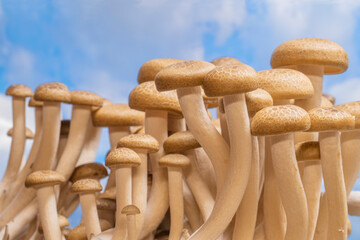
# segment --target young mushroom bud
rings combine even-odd
[[[122,214],[126,215],[127,220],[126,224],[127,226],[128,238],[126,239],[131,240],[136,240],[137,233],[136,232],[136,215],[140,214],[140,210],[134,205],[126,205],[121,211]]]

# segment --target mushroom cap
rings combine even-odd
[[[55,171],[47,170],[41,170],[32,173],[28,175],[25,182],[25,186],[27,187],[42,188],[40,187],[52,186],[60,184],[65,181],[65,179],[63,175]]]
[[[185,61],[175,64],[169,66],[165,68],[158,73],[155,78],[156,87],[158,91],[165,91],[174,90],[178,88],[193,87],[202,85],[202,83],[207,73],[216,67],[212,64],[207,62],[196,60],[191,61]]]
[[[345,111],[349,113],[355,117],[355,127],[356,129],[360,129],[360,101],[354,101],[356,102],[351,102],[335,106],[335,108]]]
[[[338,74],[343,72],[347,70],[348,66],[348,55],[342,47],[336,43],[328,40],[316,38],[304,38],[287,41],[278,46],[274,51],[271,58],[271,67],[274,68],[286,67],[287,68],[293,68],[297,65],[319,65],[324,66],[324,74]]]
[[[67,218],[64,216],[60,214],[58,214],[58,220],[60,229],[61,228],[65,228],[65,227],[70,225],[70,224]],[[39,233],[43,234],[41,233],[43,233],[43,229],[41,223],[41,221],[38,228]]]
[[[270,94],[266,91],[262,89],[259,88],[255,90],[250,92],[245,93],[246,102],[248,111],[251,112],[256,112],[266,107],[273,106],[273,100]]]
[[[115,211],[116,209],[116,201],[112,199],[104,198],[97,198],[96,201],[96,205],[98,210],[104,210]]]
[[[300,142],[296,144],[295,145],[295,150],[297,161],[312,160],[320,160],[320,149],[319,142],[315,141],[309,141],[307,142]]]
[[[310,117],[311,121],[311,128],[307,131],[314,131],[318,132],[323,131],[336,131],[349,130],[354,129],[355,125],[355,118],[349,113],[345,111],[334,108],[323,108],[320,107],[311,109],[308,113]]]
[[[156,74],[164,68],[170,65],[180,62],[184,61],[179,59],[164,58],[160,58],[158,59],[153,59],[144,63],[139,70],[137,80],[139,84],[149,81],[154,81]]]
[[[137,153],[132,150],[128,148],[122,147],[123,148],[118,148],[111,150],[107,157],[106,156],[105,165],[109,167],[135,167],[140,165],[141,164],[141,160]]]
[[[128,205],[124,207],[121,211],[122,214],[131,215],[141,214],[140,213],[140,211],[138,207],[134,205]]]
[[[103,104],[103,98],[96,94],[91,92],[85,91],[72,91],[70,92],[71,96],[71,103],[74,104],[81,105],[98,106],[102,106]]]
[[[314,89],[312,84],[309,78],[304,74],[298,71],[291,69],[272,69],[268,70],[258,71],[259,84],[261,88],[267,91],[271,95],[273,99],[303,99],[310,98],[314,93]]]
[[[84,224],[80,223],[80,224],[71,230],[68,235],[66,239],[69,240],[88,240]],[[111,224],[106,220],[102,219],[99,220],[100,224],[100,227],[102,232],[112,228]]]
[[[14,85],[10,85],[12,86],[8,87],[5,94],[8,96],[18,97],[22,98],[31,97],[33,96],[33,92],[28,86],[21,84],[16,84]]]
[[[149,82],[145,82],[139,85],[130,92],[129,99],[129,106],[134,109],[142,111],[149,110],[159,110],[168,111],[169,115],[173,115],[175,117],[182,118],[182,111],[175,91],[160,92],[156,89],[155,82],[151,81]]]
[[[207,107],[208,108],[214,108],[218,107],[219,101],[218,103],[219,99],[218,97],[210,97],[206,95],[202,87],[201,90],[204,103]]]
[[[190,163],[190,162],[189,158],[184,155],[180,154],[168,154],[160,158],[159,163],[158,161],[159,166],[164,167],[173,167],[182,168],[187,167]]]
[[[35,100],[33,96],[32,96],[29,101],[28,104],[29,107],[41,107],[43,106],[43,102],[41,101],[39,101]]]
[[[329,94],[325,93],[323,93],[322,96],[326,98],[334,105],[335,103],[335,99],[336,101],[335,97]]]
[[[281,105],[279,106],[274,106],[265,108],[257,112],[254,116],[251,122],[251,130],[252,134],[260,136],[265,135],[272,135],[283,134],[291,132],[304,131],[308,130],[310,127],[310,118],[307,112],[303,109],[297,106],[291,105]]]
[[[116,200],[116,187],[114,186],[115,187],[111,187],[107,189],[102,193],[99,196],[98,194],[98,198],[106,199],[115,200]]]
[[[127,104],[112,104],[110,105],[105,105],[92,113],[92,118],[94,126],[130,126],[143,125],[145,116],[144,113],[130,108]]]
[[[88,193],[93,193],[102,191],[102,187],[98,180],[92,179],[81,179],[72,184],[71,190],[72,192],[81,194]]]
[[[106,167],[101,164],[97,163],[86,163],[76,167],[73,172],[71,178],[70,176],[70,181],[74,183],[75,182],[81,179],[91,178],[96,179],[101,179],[107,176],[108,174]]]
[[[210,62],[216,66],[229,66],[238,65],[242,65],[243,63],[237,59],[233,57],[219,57],[221,58],[217,58]]]
[[[34,134],[31,129],[27,128],[26,127],[25,135],[26,139],[32,139],[34,138]],[[7,136],[12,137],[13,133],[13,128],[12,128],[8,130],[7,135]]]
[[[71,95],[67,88],[64,84],[57,82],[49,82],[51,83],[46,83],[41,85],[36,88],[34,98],[38,101],[59,102],[67,102],[67,103],[71,102]]]
[[[325,108],[330,108],[335,106],[326,98],[327,97],[322,96],[321,97],[321,103],[320,107]]]
[[[221,66],[217,67],[208,73],[205,78],[203,82],[203,87],[206,95],[211,97],[229,95],[233,94],[249,92],[254,90],[258,88],[258,84],[257,75],[254,69],[247,65],[243,64],[244,65],[226,66]]]
[[[200,145],[193,135],[190,131],[181,131],[175,133],[171,135],[164,141],[163,146],[166,153],[178,153],[197,148],[201,147]]]
[[[70,120],[61,120],[60,135],[63,136],[67,136],[69,134],[70,126]]]
[[[140,134],[131,134],[120,139],[117,144],[117,148],[124,147],[132,149],[143,149],[148,150],[149,153],[153,153],[159,151],[160,146],[159,145],[158,141],[153,137],[151,135],[138,133]]]

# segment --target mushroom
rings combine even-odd
[[[54,186],[60,184],[65,181],[65,178],[60,174],[54,171],[46,170],[32,172],[27,178],[25,182],[25,187],[32,187],[36,189],[40,220],[42,224],[44,232],[45,239],[54,240],[61,240],[61,233],[57,216],[57,212],[56,201],[54,190]]]
[[[332,104],[333,106],[335,103],[335,97],[329,94],[323,93],[322,92],[322,97],[323,97],[330,101]]]
[[[217,58],[210,62],[216,66],[229,66],[238,65],[242,65],[243,63],[237,59],[232,57],[221,57]]]
[[[25,138],[28,139],[34,139],[34,134],[31,129],[30,129],[26,127]],[[12,128],[8,130],[7,135],[7,136],[12,137],[13,135],[13,128]]]
[[[203,223],[204,222],[199,208],[193,195],[193,194],[190,189],[186,182],[186,181],[183,180],[183,189],[184,207],[184,211],[185,215],[187,218],[191,227],[191,229],[195,230],[199,228]]]
[[[102,219],[109,222],[109,224],[113,227],[115,223],[115,214],[114,214],[116,211],[116,197],[115,197],[112,199],[101,197],[100,198],[100,194],[96,200],[96,203],[98,214],[100,220]]]
[[[167,167],[168,171],[169,189],[170,210],[171,224],[170,229],[169,240],[176,240],[181,238],[183,226],[184,212],[184,205],[182,191],[183,193],[182,173],[182,169],[186,167],[190,164],[190,160],[186,156],[179,154],[169,154],[162,157],[159,161],[159,165],[162,167]]]
[[[291,105],[284,105],[265,108],[256,113],[251,122],[251,131],[253,135],[260,136],[271,136],[271,152],[273,168],[276,178],[283,206],[286,214],[287,224],[285,239],[305,239],[307,235],[308,225],[308,211],[305,193],[301,180],[295,155],[293,133],[299,131],[304,131],[310,128],[310,118],[306,111],[299,107]]]
[[[58,215],[58,219],[61,232],[63,232],[65,228],[66,227],[70,225],[69,221],[68,220],[65,216],[61,215]],[[41,223],[41,221],[38,227],[38,232],[41,234],[43,234],[43,229]]]
[[[60,133],[60,135],[58,147],[56,155],[56,164],[58,163],[60,158],[63,153],[66,146],[67,141],[68,139],[70,127],[70,120],[61,120]]]
[[[136,215],[140,214],[140,210],[134,205],[126,205],[121,211],[121,213],[126,215],[127,221],[126,221],[128,236],[127,240],[135,240],[138,238],[136,238],[138,234],[137,235],[136,224]]]

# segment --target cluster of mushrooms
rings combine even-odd
[[[37,239],[58,240],[62,239],[135,240],[169,239],[214,240],[313,240],[346,240],[352,230],[348,215],[360,215],[360,192],[352,191],[360,169],[360,102],[353,102],[334,106],[335,98],[322,92],[323,75],[343,73],[348,67],[348,57],[344,49],[335,43],[324,39],[307,38],[288,41],[277,47],[271,57],[271,69],[258,72],[233,57],[221,57],[210,62],[173,59],[154,59],[142,64],[138,74],[139,85],[130,92],[128,104],[115,104],[91,92],[71,91],[62,83],[46,83],[38,86],[34,93],[26,85],[11,85],[5,93],[13,99],[13,127],[8,133],[12,138],[10,155],[5,173],[0,183],[0,231],[2,239]],[[105,166],[95,162],[102,127],[109,129],[110,150],[105,157]],[[36,126],[34,135],[25,125],[25,107],[27,96],[29,107],[34,107]],[[82,212],[81,224],[71,229],[67,219],[80,204]],[[72,120],[61,120],[61,103],[72,104]],[[26,138],[33,138],[31,152],[22,164]],[[101,185],[100,180],[108,176],[106,184]]]

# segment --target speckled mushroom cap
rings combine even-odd
[[[206,95],[211,97],[229,95],[233,94],[249,92],[254,90],[258,88],[258,82],[257,75],[254,69],[247,65],[243,64],[244,65],[228,66],[221,66],[217,67],[207,74],[203,82],[203,87]]]
[[[174,90],[178,88],[191,87],[198,86],[202,85],[202,83],[207,73],[214,69],[216,67],[212,64],[207,62],[196,60],[191,61],[185,61],[175,64],[169,66],[165,68],[158,73],[155,78],[156,87],[158,91],[165,91]]]
[[[35,91],[35,95],[34,96],[35,100],[39,101],[58,102],[64,102],[68,103],[71,102],[71,95],[67,88],[64,84],[57,82],[49,82],[51,83],[46,83],[39,86],[37,88]]]
[[[164,68],[170,65],[180,62],[184,61],[179,59],[164,58],[160,58],[158,59],[153,59],[144,63],[139,70],[137,79],[139,84],[149,81],[154,81],[156,74]]]
[[[336,100],[335,97],[329,94],[325,93],[323,93],[322,96],[326,98],[334,105]]]
[[[5,94],[8,96],[18,97],[22,98],[31,97],[33,96],[33,92],[28,86],[21,84],[16,84],[14,85],[10,85],[12,86],[8,87]]]
[[[183,168],[187,167],[190,163],[190,162],[189,158],[184,155],[180,154],[168,154],[160,158],[159,162],[159,166],[164,167],[172,167]]]
[[[270,94],[266,91],[262,89],[259,88],[255,90],[250,92],[245,93],[245,97],[247,106],[248,112],[256,112],[266,107],[273,106],[273,100]]]
[[[91,92],[85,91],[72,91],[70,92],[71,96],[71,103],[74,104],[81,105],[98,106],[102,106],[103,104],[103,98],[96,94]]]
[[[156,89],[155,82],[151,81],[149,82],[145,82],[139,85],[130,92],[129,99],[129,106],[134,109],[142,111],[149,110],[161,110],[169,112],[169,115],[176,116],[182,118],[182,111],[175,91],[160,92]]]
[[[197,148],[201,147],[200,145],[193,135],[190,131],[181,131],[173,134],[168,137],[164,142],[163,146],[166,153],[178,153]]]
[[[113,213],[116,209],[116,203],[115,199],[101,198],[98,197],[96,200],[96,205],[98,210],[106,210],[113,211]]]
[[[135,167],[140,165],[141,164],[141,160],[137,153],[132,150],[128,148],[122,147],[123,148],[118,148],[111,150],[109,154],[107,156],[105,161],[105,165],[111,168],[114,167],[116,168],[121,167]]]
[[[335,106],[335,108],[345,111],[349,113],[355,117],[355,127],[356,129],[360,129],[360,101],[354,101],[356,102],[351,102]]]
[[[65,181],[65,179],[63,175],[55,171],[47,170],[40,170],[42,171],[37,171],[32,173],[28,175],[25,182],[25,186],[29,188],[30,187],[39,188],[48,186],[52,186],[60,184]]]
[[[295,150],[297,161],[314,160],[320,160],[320,151],[319,142],[315,141],[310,141],[306,142],[302,142],[295,144]]]
[[[81,179],[72,184],[71,191],[75,193],[82,194],[99,192],[102,191],[102,187],[98,180],[92,179]]]
[[[349,130],[354,129],[355,125],[355,118],[349,113],[345,111],[334,108],[323,108],[320,107],[311,109],[308,113],[310,117],[311,121],[311,127],[308,131],[318,131],[316,132],[325,131],[336,131]]]
[[[303,99],[310,98],[314,93],[313,85],[308,77],[304,74],[298,71],[290,69],[273,69],[269,70],[258,71],[259,84],[261,88],[267,91],[271,95],[273,99]]]
[[[217,58],[210,62],[216,66],[229,66],[238,65],[242,65],[243,63],[237,59],[232,57],[219,57],[221,58]]]
[[[102,164],[96,163],[86,163],[76,167],[73,172],[71,178],[70,176],[70,181],[74,183],[75,182],[81,179],[91,178],[100,180],[108,175],[107,169]]]
[[[141,214],[140,213],[140,212],[139,208],[134,205],[128,205],[124,207],[121,211],[122,214],[131,215]]]
[[[271,64],[272,68],[281,68],[279,67],[293,68],[297,65],[319,65],[324,66],[324,74],[336,74],[341,73],[347,70],[348,66],[348,55],[342,47],[336,43],[328,40],[316,38],[303,38],[288,41],[278,46],[274,51],[271,58]]]
[[[63,136],[67,136],[69,134],[70,126],[70,120],[61,120],[60,135]]]
[[[98,194],[98,198],[108,199],[112,200],[116,200],[116,186],[112,187],[111,187],[107,189],[102,193],[99,196]]]
[[[59,226],[61,229],[66,227],[67,226],[71,225],[70,224],[67,218],[64,216],[60,214],[59,213],[58,218]],[[40,223],[38,229],[39,233],[43,234],[41,233],[43,233],[43,229],[41,223],[42,222],[38,222]]]
[[[272,135],[283,134],[291,132],[304,131],[308,130],[310,127],[310,118],[307,112],[303,109],[297,106],[291,105],[281,105],[279,106],[274,106],[265,108],[257,112],[254,116],[251,122],[251,133],[256,136]]]
[[[28,128],[26,128],[25,135],[26,139],[33,139],[34,137],[34,133]],[[12,128],[8,130],[7,135],[7,136],[12,137],[13,133],[13,128]]]
[[[130,108],[127,104],[112,104],[108,105],[105,105],[92,113],[92,119],[94,126],[101,126],[105,127],[116,126],[132,126],[143,125],[145,116],[144,113]]]
[[[325,108],[329,108],[334,106],[326,97],[322,96],[321,97],[321,103],[320,107]]]
[[[132,149],[142,149],[146,150],[150,153],[153,153],[158,151],[160,147],[158,142],[155,138],[150,135],[146,134],[131,134],[120,139],[117,144],[117,148],[124,147]]]
[[[37,101],[33,98],[35,97],[31,97],[28,103],[28,106],[31,107],[41,107],[43,106],[43,102],[41,101]]]

